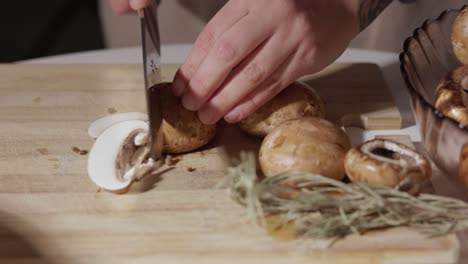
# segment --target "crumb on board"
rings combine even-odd
[[[164,161],[166,165],[171,166],[171,167],[176,165],[182,160],[182,156],[176,156],[166,155],[165,160],[166,161]]]
[[[80,155],[87,155],[89,151],[87,150],[82,150],[79,148],[75,146],[73,148],[72,146],[72,151]]]
[[[44,155],[48,155],[49,153],[48,149],[46,148],[40,148],[36,149],[40,154]]]
[[[117,110],[113,107],[111,107],[107,109],[107,111],[109,114],[113,114],[117,113]]]
[[[42,99],[41,97],[35,97],[35,99],[34,97],[32,101],[36,103],[40,103]]]
[[[192,172],[196,171],[196,168],[190,167],[188,167],[187,170],[188,172]]]

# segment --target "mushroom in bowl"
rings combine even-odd
[[[459,174],[460,158],[460,153],[463,145],[468,142],[468,129],[463,124],[439,110],[435,107],[436,95],[436,90],[439,84],[443,80],[455,69],[462,65],[455,55],[452,45],[452,33],[454,22],[466,7],[462,9],[445,11],[436,19],[427,21],[419,28],[414,31],[414,35],[405,41],[404,50],[400,55],[401,69],[402,75],[409,92],[412,111],[421,133],[422,142],[430,157],[449,179],[457,183],[464,182]]]

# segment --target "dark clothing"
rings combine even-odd
[[[52,55],[86,50],[103,48],[104,44],[99,17],[98,4],[96,0],[30,0],[28,1],[2,1],[0,12],[0,32],[1,36],[0,47],[0,62],[8,62]]]

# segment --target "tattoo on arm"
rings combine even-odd
[[[361,31],[362,31],[370,25],[378,16],[393,0],[360,0],[360,7],[359,11],[360,21],[360,27]]]

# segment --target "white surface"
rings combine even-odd
[[[385,52],[356,49],[347,49],[337,62],[357,63],[361,62],[375,63],[380,66],[385,79],[392,92],[398,107],[402,113],[404,130],[399,130],[361,131],[361,133],[356,133],[359,131],[353,130],[353,135],[362,134],[353,141],[358,142],[369,139],[369,136],[390,134],[397,135],[403,134],[410,135],[413,141],[420,142],[419,130],[414,126],[412,114],[409,105],[409,101],[406,93],[406,89],[399,70],[399,54],[390,52]],[[92,51],[75,53],[29,60],[20,62],[20,63],[39,64],[138,64],[142,63],[142,58],[141,47],[132,47],[128,48],[124,48]],[[178,64],[183,63],[185,59],[189,54],[192,48],[191,44],[179,44],[175,45],[162,45],[162,64]]]

